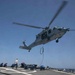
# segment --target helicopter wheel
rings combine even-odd
[[[57,43],[60,41],[57,39],[56,42]]]
[[[27,51],[30,52],[30,50]]]

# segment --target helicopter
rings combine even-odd
[[[50,27],[52,23],[61,11],[67,4],[68,2],[67,1],[63,1],[61,5],[52,19],[47,27],[44,28],[44,27],[35,26],[31,25],[25,24],[14,22],[12,23],[14,24],[24,26],[35,28],[39,29],[43,29],[40,33],[36,35],[36,37],[35,41],[28,46],[25,44],[25,41],[23,41],[23,46],[20,46],[19,48],[28,50],[30,53],[30,50],[34,47],[38,45],[45,44],[53,40],[56,40],[56,43],[58,43],[60,38],[68,31],[75,31],[74,29],[67,28],[61,27],[56,27],[50,28]]]

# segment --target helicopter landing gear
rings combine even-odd
[[[59,39],[57,39],[56,42],[57,44],[59,41]]]
[[[27,51],[30,52],[30,50]]]

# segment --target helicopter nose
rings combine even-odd
[[[67,28],[66,31],[70,31],[70,28]]]

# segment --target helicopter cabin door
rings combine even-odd
[[[42,40],[47,38],[47,31],[43,33],[42,32],[41,38]]]

